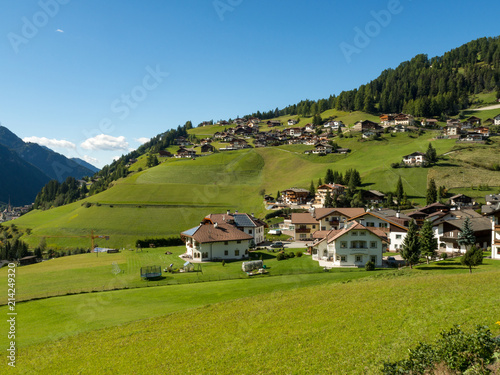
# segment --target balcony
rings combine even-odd
[[[499,231],[500,233],[500,225],[495,225],[495,231]]]
[[[304,233],[310,233],[311,231],[311,229],[303,228],[297,228],[296,227],[295,232],[299,234]]]

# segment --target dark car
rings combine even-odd
[[[392,256],[388,256],[387,259],[387,264],[392,267],[397,266],[397,260]]]
[[[278,241],[279,242],[275,242],[270,245],[271,248],[283,248],[284,246],[284,244],[282,242]]]

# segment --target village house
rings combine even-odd
[[[492,259],[500,260],[500,206],[498,209],[488,214],[488,216],[491,220],[491,255]]]
[[[481,126],[481,119],[475,116],[472,116],[470,117],[464,121],[463,122],[464,126],[468,127],[472,127]]]
[[[281,198],[283,203],[290,205],[298,205],[305,204],[309,195],[310,194],[308,190],[304,189],[295,188],[292,188],[284,190],[280,193],[282,193]]]
[[[333,147],[330,145],[329,144],[320,142],[314,145],[314,149],[311,152],[314,154],[328,154],[332,153]]]
[[[361,132],[371,130],[378,130],[382,129],[382,127],[376,123],[369,120],[363,120],[365,121],[360,121],[355,124],[352,128],[352,130]]]
[[[458,194],[449,198],[448,203],[450,206],[461,207],[473,206],[477,203],[472,198],[463,194]]]
[[[267,122],[268,127],[277,127],[282,125],[280,121],[275,120],[271,121],[272,120],[268,121]]]
[[[201,153],[208,153],[213,152],[215,151],[215,147],[208,143],[201,145]]]
[[[450,208],[447,206],[438,202],[431,204],[412,212],[407,214],[407,216],[414,220],[419,228],[423,225],[424,221],[431,215],[440,212],[446,213],[450,211]]]
[[[236,259],[243,259],[248,258],[249,250],[253,236],[243,232],[231,224],[223,223],[215,223],[209,219],[204,219],[200,225],[181,233],[181,237],[184,241],[186,245],[186,256],[196,262]]]
[[[288,126],[293,126],[297,124],[299,122],[295,119],[289,119],[287,123],[288,123]]]
[[[319,229],[319,224],[317,220],[313,217],[311,213],[291,213],[291,225],[293,229],[293,236],[295,241],[304,240],[313,240],[313,233]]]
[[[494,122],[494,125],[500,125],[500,114],[498,115],[493,118]]]
[[[403,162],[408,165],[420,165],[427,161],[426,154],[421,152],[414,152],[414,153],[407,155],[403,157]]]
[[[378,267],[382,267],[383,254],[387,238],[383,232],[375,228],[368,228],[354,221],[348,223],[342,230],[329,232],[326,237],[312,246],[312,253],[313,259],[331,262],[327,267],[364,267],[367,262],[371,261]]]
[[[436,127],[438,124],[438,120],[434,119],[422,119],[421,121],[421,125],[425,127]]]
[[[458,216],[450,219],[441,219],[433,223],[434,232],[439,244],[439,251],[446,252],[465,252],[466,248],[458,243],[459,236],[462,227],[466,218]],[[491,233],[492,228],[490,219],[485,217],[472,217],[474,218],[469,218],[474,235],[476,238],[476,246],[485,249],[491,245],[492,238]]]
[[[176,157],[177,158],[195,158],[196,156],[196,150],[193,148],[187,149],[183,147],[180,147],[177,152]]]
[[[348,221],[350,221],[352,218],[362,214],[365,212],[365,208],[315,208],[312,214],[313,216],[319,224],[319,230],[324,231],[335,229],[342,229]]]
[[[320,186],[317,187],[314,202],[314,206],[319,208],[324,207],[325,199],[328,191],[330,193],[332,197],[335,195],[339,196],[343,194],[345,190],[346,186],[338,184],[331,183],[333,184],[324,184]]]
[[[175,144],[181,146],[189,146],[193,144],[184,137],[179,137],[175,140]]]
[[[408,231],[408,227],[400,224],[374,212],[369,211],[351,218],[350,221],[356,221],[364,226],[368,228],[375,228],[387,234],[388,244],[389,251],[398,252],[402,247],[402,245]]]
[[[252,214],[242,213],[238,213],[238,211],[231,213],[229,209],[225,214],[211,214],[206,216],[205,219],[211,220],[211,222],[221,224],[229,224],[234,226],[245,233],[251,235],[253,238],[254,245],[257,245],[265,241],[265,228],[267,224],[261,220],[257,218]]]
[[[283,133],[287,135],[287,136],[296,137],[300,137],[302,134],[302,129],[297,127],[293,127],[295,128],[291,128],[285,129]]]
[[[304,128],[304,132],[306,132],[310,133],[315,132],[315,127],[314,125],[309,123],[310,124],[307,124]]]
[[[380,204],[384,203],[385,199],[385,194],[382,193],[376,190],[368,190],[362,192],[363,199],[371,204]]]
[[[397,115],[389,114],[383,114],[379,116],[381,125],[385,128],[387,127],[394,126],[395,124],[395,116]]]
[[[456,137],[460,136],[461,132],[461,126],[459,125],[450,124],[443,128],[443,135],[449,137]]]
[[[399,125],[412,126],[413,125],[415,121],[413,116],[408,114],[406,114],[400,113],[402,114],[398,114],[394,119],[394,123],[395,125]]]

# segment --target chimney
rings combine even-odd
[[[396,214],[396,218],[400,218],[401,216],[399,210]]]
[[[252,217],[255,217],[253,211],[251,214]]]
[[[238,210],[235,210],[235,214],[238,214]]]
[[[230,210],[228,208],[227,213],[227,215],[230,215]]]

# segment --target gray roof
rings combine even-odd
[[[493,204],[500,202],[500,194],[489,194],[491,195],[486,195],[485,198],[486,203]]]
[[[257,226],[250,217],[246,214],[233,214],[234,221],[237,227],[255,227]]]
[[[186,231],[182,232],[182,234],[184,234],[188,236],[193,236],[200,227],[202,225],[199,225]]]

